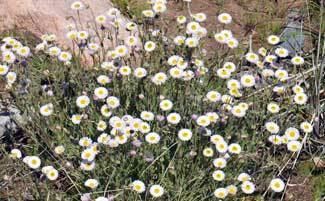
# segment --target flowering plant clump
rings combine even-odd
[[[42,41],[33,48],[33,60],[27,61],[27,57],[32,55],[30,50],[11,36],[2,40],[0,74],[7,79],[7,87],[15,94],[27,80],[24,95],[20,94],[17,104],[28,117],[28,123],[22,126],[26,133],[35,143],[32,147],[13,147],[9,155],[12,159],[21,160],[26,164],[21,167],[24,171],[32,170],[39,173],[36,178],[48,178],[39,182],[50,186],[64,200],[94,200],[98,201],[117,200],[234,200],[249,196],[281,196],[286,187],[288,176],[286,171],[288,163],[298,158],[313,130],[314,116],[306,79],[314,69],[303,55],[293,54],[281,46],[281,37],[272,34],[266,39],[267,45],[256,50],[251,43],[246,54],[240,55],[236,49],[245,48],[227,26],[232,23],[232,16],[225,12],[218,15],[218,22],[225,28],[212,33],[218,44],[217,49],[207,50],[218,52],[218,46],[223,52],[212,58],[207,55],[203,44],[209,33],[203,24],[208,17],[203,13],[192,14],[188,1],[188,16],[176,16],[178,32],[168,36],[160,29],[162,18],[168,7],[165,0],[150,0],[151,9],[143,11],[143,24],[124,22],[118,9],[113,8],[94,18],[92,24],[75,20],[75,24],[69,25],[66,36],[71,41],[71,50],[63,49],[57,44],[55,35],[47,34],[42,37]],[[90,8],[77,0],[70,7],[79,14]],[[45,199],[49,194],[39,193],[40,199]],[[85,61],[91,65],[84,68]],[[14,83],[18,75],[20,82]],[[27,62],[30,67],[22,68]]]

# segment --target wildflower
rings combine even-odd
[[[102,87],[99,87],[95,89],[94,92],[95,96],[99,99],[105,99],[108,95],[108,90],[106,88]]]
[[[171,77],[176,78],[181,78],[182,76],[183,70],[177,67],[173,67],[175,68],[171,68],[169,71],[169,75],[170,73]]]
[[[277,93],[278,94],[283,94],[285,91],[285,87],[282,85],[278,86],[275,86],[273,89],[273,91]]]
[[[285,134],[285,135],[289,141],[294,140],[300,139],[299,138],[300,136],[299,131],[298,129],[291,127],[290,127],[286,129]]]
[[[272,35],[268,37],[267,40],[269,44],[274,45],[278,44],[280,42],[280,38],[278,36]]]
[[[177,66],[178,68],[183,70],[187,68],[188,64],[188,62],[184,61],[183,58],[179,58],[181,59],[178,59]]]
[[[53,104],[51,103],[44,105],[40,108],[40,112],[42,116],[50,116],[53,112]]]
[[[160,73],[156,73],[152,78],[152,83],[153,81],[156,85],[160,85],[165,83],[168,78],[166,74],[162,72],[158,72]]]
[[[159,105],[161,110],[166,111],[171,110],[173,106],[173,103],[169,100],[165,99],[167,100],[162,100]]]
[[[96,187],[100,184],[99,183],[96,179],[87,179],[84,184],[85,186],[90,188],[93,189],[98,188]]]
[[[242,86],[241,85],[239,81],[234,79],[231,79],[227,81],[227,88],[230,89],[238,89]]]
[[[64,52],[64,51],[60,53],[58,57],[59,60],[63,62],[66,62],[71,60],[72,56],[69,52]]]
[[[155,43],[151,41],[147,41],[144,46],[145,51],[150,52],[151,52],[156,48],[156,44]]]
[[[80,124],[82,117],[82,115],[77,114],[73,114],[75,115],[72,115],[71,120],[73,123],[74,124]]]
[[[29,156],[28,160],[27,161],[28,166],[33,169],[36,169],[40,167],[41,163],[41,161],[39,157],[37,156]]]
[[[265,57],[267,53],[267,50],[263,47],[262,47],[258,49],[258,54],[259,54]]]
[[[264,69],[262,72],[263,77],[265,77],[265,78],[274,76],[274,71],[271,69]]]
[[[228,46],[229,47],[233,49],[238,47],[239,42],[238,41],[236,38],[231,38],[227,40],[226,41],[226,42]]]
[[[229,195],[236,195],[237,193],[237,187],[234,185],[230,185],[226,187],[227,191]]]
[[[215,171],[214,171],[212,175],[214,180],[219,181],[223,181],[225,178],[225,173],[221,170],[217,170]]]
[[[181,116],[177,113],[170,113],[167,117],[167,121],[172,124],[178,124],[180,122],[181,118]]]
[[[216,144],[220,142],[225,140],[224,139],[222,136],[218,135],[213,135],[210,137],[210,141],[215,144]]]
[[[206,127],[210,125],[210,121],[208,117],[204,115],[203,116],[199,116],[196,121],[196,123],[200,126]]]
[[[128,48],[124,45],[120,45],[116,47],[115,50],[116,54],[120,57],[123,57],[127,55],[128,53]]]
[[[98,51],[99,47],[99,44],[95,43],[90,43],[89,42],[88,47],[90,51],[90,53],[96,53],[94,52]]]
[[[243,182],[251,180],[251,177],[246,173],[242,173],[238,175],[240,176],[237,177],[237,180]]]
[[[228,193],[228,191],[224,188],[217,188],[214,192],[214,196],[219,199],[223,199],[227,197]]]
[[[141,193],[145,192],[146,188],[144,183],[143,182],[139,180],[134,180],[136,181],[133,181],[131,185],[132,189],[133,190],[137,192],[137,193]]]
[[[142,13],[145,17],[149,18],[153,18],[155,15],[153,11],[151,10],[143,10]]]
[[[76,10],[80,10],[84,8],[84,7],[83,3],[79,1],[76,1],[71,4],[71,9]]]
[[[305,104],[307,102],[308,98],[306,94],[304,93],[298,93],[294,96],[294,100],[296,104],[301,105]]]
[[[55,169],[53,168],[49,170],[48,171],[46,174],[47,178],[52,181],[57,179],[59,175],[58,171]]]
[[[236,143],[233,143],[228,146],[228,151],[233,154],[240,154],[241,152],[241,146],[240,145]]]
[[[254,76],[246,74],[247,75],[243,75],[241,78],[241,82],[242,86],[247,87],[251,87],[255,85],[255,80]]]
[[[250,194],[254,193],[255,189],[255,186],[252,182],[248,181],[244,181],[241,185],[241,187],[242,191],[246,194]]]
[[[278,145],[282,144],[282,137],[278,135],[270,135],[268,138],[269,141],[275,145]]]
[[[165,4],[163,3],[155,3],[152,8],[154,9],[152,10],[156,13],[161,13],[165,12],[167,8]]]
[[[107,127],[107,125],[105,121],[100,120],[97,124],[97,130],[100,131],[104,131]]]
[[[6,65],[0,65],[0,75],[3,75],[7,74],[7,73],[9,69],[10,68]]]
[[[212,157],[214,153],[213,149],[209,147],[205,148],[203,151],[203,155],[206,157]]]
[[[140,125],[139,131],[142,133],[146,133],[150,132],[151,128],[149,124],[145,122],[142,122]]]
[[[191,34],[195,34],[199,29],[201,27],[198,22],[192,22],[194,21],[190,22],[189,22],[186,27],[186,29],[187,33]]]
[[[273,55],[267,55],[264,60],[266,62],[271,63],[275,61],[277,57]]]
[[[184,16],[178,16],[177,18],[177,22],[180,24],[184,24],[186,21],[186,17]]]
[[[257,63],[259,60],[259,58],[257,54],[250,52],[245,55],[246,60],[252,63]]]
[[[279,127],[276,123],[272,122],[267,122],[265,125],[266,128],[270,133],[275,134],[279,132]]]
[[[196,13],[198,14],[194,14],[193,17],[197,22],[203,22],[207,19],[206,14],[202,13]]]
[[[54,167],[52,166],[45,166],[41,168],[41,172],[46,175],[50,170],[54,169]]]
[[[306,122],[302,122],[300,125],[300,128],[306,133],[311,133],[313,131],[313,127],[310,123],[305,121]]]
[[[278,178],[274,178],[276,179],[272,179],[270,183],[270,185],[271,189],[275,192],[282,192],[284,190],[285,186],[284,182],[280,179]]]
[[[111,8],[107,11],[107,15],[111,17],[118,17],[120,15],[120,11],[116,8]]]
[[[272,113],[274,114],[279,112],[280,111],[280,107],[277,105],[279,104],[273,103],[272,102],[267,105],[267,110]]]
[[[8,72],[6,76],[7,83],[9,84],[13,84],[15,82],[17,78],[17,74],[14,72]]]
[[[242,109],[246,111],[248,110],[249,106],[247,103],[243,102],[239,103],[238,106]]]
[[[120,106],[120,102],[118,98],[113,96],[111,96],[107,98],[106,101],[108,107],[112,109],[114,109]]]
[[[197,38],[193,37],[190,37],[186,39],[185,42],[186,46],[190,47],[191,48],[197,47],[199,43]]]
[[[133,46],[137,45],[138,40],[137,39],[137,38],[133,36],[130,36],[126,38],[125,43],[129,46]]]
[[[82,162],[80,166],[81,169],[87,171],[92,171],[95,167],[95,162],[88,163]]]
[[[108,143],[108,139],[109,140],[112,138],[106,133],[102,133],[97,139],[98,144],[99,143],[106,144]]]
[[[125,135],[119,135],[115,136],[115,140],[116,140],[118,144],[125,144],[126,143],[128,139],[127,135],[123,134]]]
[[[285,135],[283,135],[282,137],[281,135],[282,141],[283,144],[287,144],[289,141]]]
[[[217,70],[217,74],[220,78],[225,79],[226,79],[230,78],[231,74],[231,71],[230,71],[225,68],[221,68]]]
[[[100,15],[96,17],[95,21],[99,24],[105,24],[107,19],[105,15]]]
[[[228,41],[228,40],[233,38],[233,35],[231,31],[229,30],[223,30],[219,33],[222,34],[227,41]]]
[[[304,90],[301,86],[297,85],[295,85],[292,89],[295,94],[299,93],[303,93],[304,91]]]
[[[185,81],[188,81],[194,78],[195,75],[193,71],[191,70],[186,70],[188,71],[184,71],[182,75],[182,79]]]
[[[160,135],[154,132],[150,132],[152,133],[148,133],[145,137],[145,140],[150,144],[157,144],[160,140]]]
[[[215,91],[209,91],[206,96],[207,97],[209,101],[214,102],[220,101],[221,99],[221,94],[219,92]]]
[[[213,165],[217,168],[218,168],[222,169],[226,167],[227,163],[227,161],[223,158],[217,158],[213,160]]]
[[[287,147],[289,151],[296,152],[300,150],[302,146],[302,144],[298,141],[292,140],[294,141],[290,141],[287,143]]]
[[[288,78],[288,72],[287,71],[282,69],[278,69],[277,71],[276,69],[275,76],[275,77],[279,79],[280,81],[284,81],[285,80]]]
[[[126,24],[126,28],[128,31],[132,31],[136,29],[137,28],[137,24],[133,22],[129,22]],[[132,43],[137,41],[136,37],[132,36],[129,36],[128,39],[135,40],[130,42]]]
[[[231,110],[232,114],[235,116],[241,118],[239,117],[244,117],[246,114],[246,110],[243,109],[239,106],[234,106]]]
[[[233,72],[236,70],[236,65],[232,62],[225,62],[223,66],[223,68],[228,70],[228,71],[232,73]]]
[[[79,141],[79,145],[83,147],[88,147],[92,144],[92,140],[90,138],[86,137],[82,137]]]
[[[164,188],[162,186],[158,185],[153,185],[151,186],[149,191],[152,196],[156,198],[159,197],[161,197],[162,196],[164,192]]]
[[[299,56],[296,56],[291,59],[292,64],[296,65],[300,65],[304,64],[304,59],[303,58]]]
[[[2,60],[7,63],[11,64],[15,62],[16,58],[16,56],[10,51],[3,51],[2,54]]]
[[[84,160],[90,161],[89,162],[94,160],[96,155],[96,153],[90,148],[86,148],[88,149],[83,150],[81,154],[81,158]]]
[[[78,35],[78,32],[74,30],[70,31],[66,34],[66,36],[67,38],[71,40],[76,40]]]
[[[219,118],[219,115],[215,112],[209,112],[207,113],[206,114],[206,115],[209,119],[211,123],[216,123]]]
[[[54,150],[55,153],[59,155],[64,153],[65,149],[63,145],[58,145],[60,146],[56,146]]]
[[[176,36],[173,41],[175,44],[179,46],[184,44],[185,43],[185,39],[187,39],[183,36]]]
[[[20,159],[22,156],[22,154],[20,150],[18,149],[12,149],[10,153],[10,158],[16,159]]]
[[[218,20],[220,23],[229,24],[231,23],[232,19],[231,15],[227,13],[222,13],[218,15]]]
[[[225,141],[221,141],[216,144],[216,149],[219,153],[223,153],[227,152],[228,148],[228,145]]]
[[[147,73],[146,69],[139,67],[140,68],[136,68],[134,71],[134,76],[137,78],[144,78],[147,74]]]
[[[191,130],[187,129],[182,129],[178,131],[178,136],[180,140],[184,141],[188,141],[192,138],[192,134]]]
[[[131,74],[131,68],[128,66],[123,66],[119,69],[119,73],[123,76],[127,76]]]
[[[30,54],[30,48],[26,46],[25,47],[21,47],[18,49],[17,50],[17,54],[23,57],[28,57]]]
[[[90,100],[88,96],[84,95],[80,96],[79,96],[76,101],[77,106],[80,108],[84,108],[88,106],[90,102]]]
[[[141,118],[146,121],[153,121],[155,116],[152,112],[146,111],[142,111],[140,115]]]
[[[220,33],[216,33],[214,36],[215,40],[220,43],[222,44],[227,42],[227,41],[226,37],[222,34]]]
[[[289,54],[288,50],[284,48],[277,48],[275,51],[275,52],[278,56],[282,58],[286,58]]]
[[[54,47],[50,47],[48,50],[50,56],[56,56],[56,57],[60,55],[61,51],[61,49],[55,46]]]

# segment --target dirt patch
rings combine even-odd
[[[285,201],[314,201],[313,198],[313,184],[310,178],[309,177],[299,176],[295,176],[291,178],[290,183],[290,184],[287,188],[287,189],[285,197]]]

